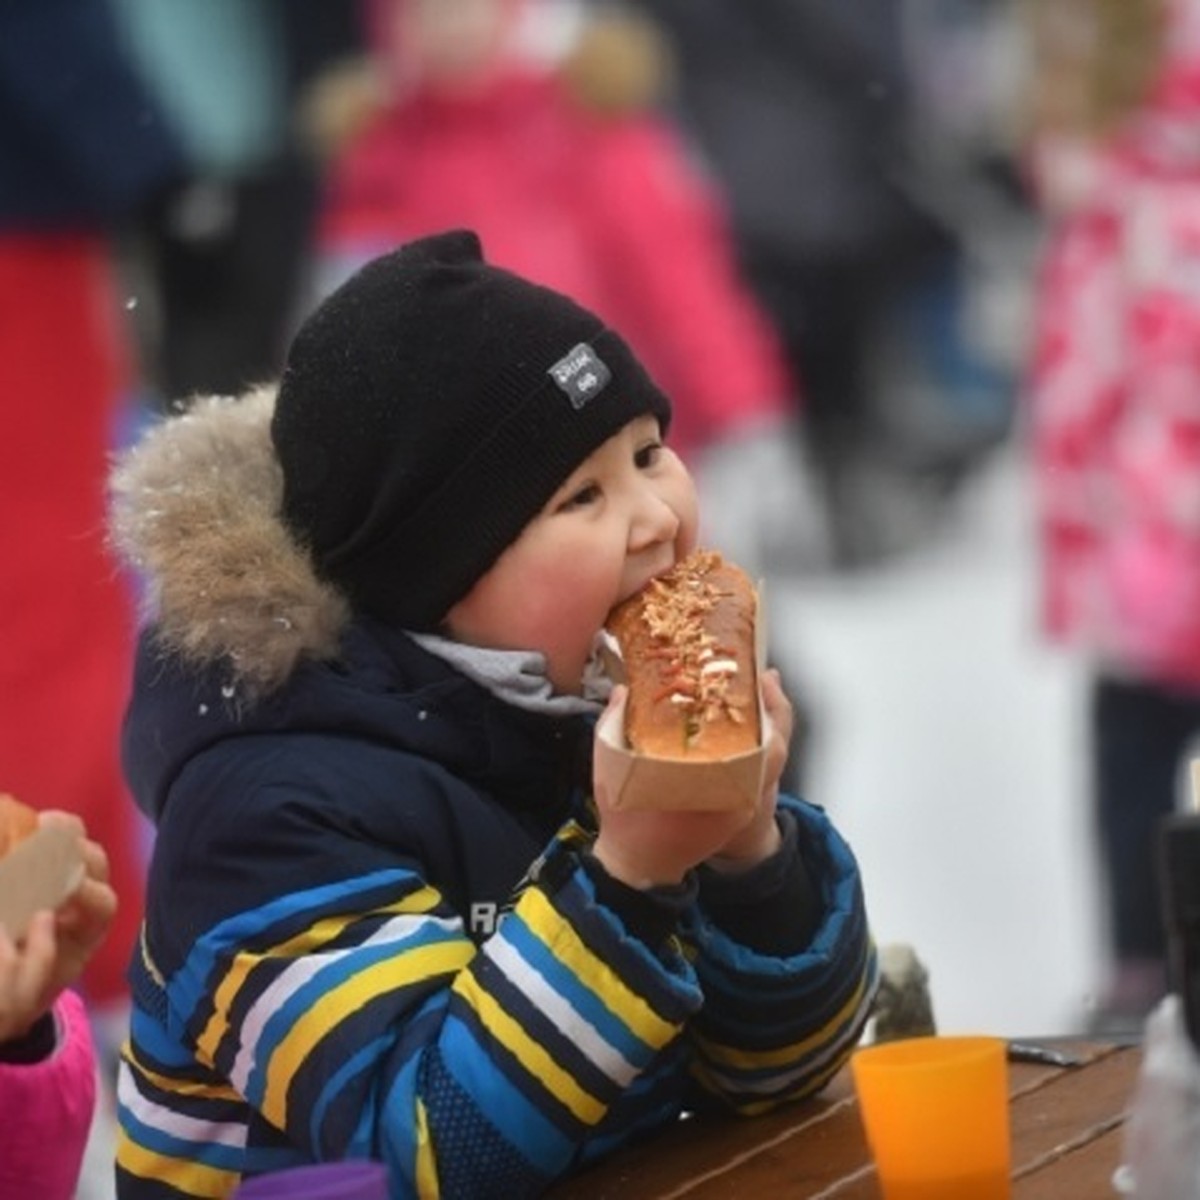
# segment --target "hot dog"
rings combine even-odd
[[[717,761],[756,749],[761,741],[755,639],[758,604],[756,589],[746,573],[714,551],[698,550],[612,611],[605,627],[618,643],[628,687],[624,730],[630,749],[654,757]]]

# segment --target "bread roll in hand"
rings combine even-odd
[[[761,741],[755,630],[758,613],[757,591],[746,573],[714,551],[700,549],[613,610],[605,626],[619,645],[628,691],[625,716],[625,734],[630,750],[651,757],[720,760],[758,749]]]
[[[16,844],[32,834],[38,827],[38,814],[33,808],[17,800],[10,795],[0,793],[0,858],[8,854]]]

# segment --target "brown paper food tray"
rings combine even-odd
[[[80,840],[77,833],[53,824],[44,824],[0,859],[0,924],[14,940],[23,935],[33,914],[42,909],[55,909],[73,893],[83,879],[84,869]]]
[[[759,712],[762,741],[757,749],[721,760],[702,760],[641,755],[628,748],[624,738],[624,704],[605,714],[597,728],[595,752],[598,762],[606,762],[619,780],[612,807],[628,809],[656,809],[660,811],[726,811],[752,808],[759,799],[766,759],[766,743],[771,729],[759,697]],[[758,604],[755,626],[755,657],[760,677],[764,667],[766,619],[763,584],[757,586]],[[623,682],[624,676],[619,657],[605,656],[614,681]]]

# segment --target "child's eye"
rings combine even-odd
[[[655,465],[660,458],[663,447],[661,442],[655,441],[642,446],[636,451],[634,459],[636,466],[640,469],[646,469]]]
[[[574,493],[560,504],[558,511],[562,512],[584,507],[596,501],[601,495],[600,488],[595,484],[588,484]]]

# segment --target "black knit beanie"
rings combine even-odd
[[[476,234],[459,230],[419,240],[369,263],[323,302],[303,324],[289,349],[270,432],[283,473],[282,518],[311,554],[320,574],[343,589],[357,609],[404,629],[429,630],[465,595],[582,461],[633,418],[652,413],[666,428],[671,406],[618,335],[569,298],[484,262]]]

